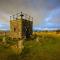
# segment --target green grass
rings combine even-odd
[[[9,39],[8,38],[7,36],[6,38],[6,43],[5,45],[2,41],[1,43],[3,44],[0,44],[0,60],[17,60],[18,59],[18,55],[12,50],[10,46],[15,45],[17,41]],[[4,38],[2,37],[4,36],[0,36],[0,39]]]
[[[9,60],[9,58],[12,59],[12,56],[17,54],[13,53],[15,52],[10,49],[12,48],[6,48],[1,46],[0,49],[0,60]]]
[[[49,36],[46,37],[45,35],[43,39],[42,36],[39,41],[40,42],[36,42],[36,40],[32,41],[34,40],[28,41],[26,41],[24,45],[25,45],[25,48],[20,57],[21,60],[60,60],[60,37],[57,37],[53,36],[55,37]],[[39,36],[38,35],[38,37],[39,37]]]
[[[9,48],[5,48],[1,46],[0,49],[0,56],[1,54],[0,59],[0,60],[60,60],[60,36],[57,36],[53,35],[55,36],[49,35],[42,35],[44,36],[38,35],[40,36],[36,35],[34,37],[26,41],[24,41],[24,48],[21,54],[17,55]],[[35,41],[37,40],[37,37],[39,41]],[[2,55],[2,59],[1,58]],[[7,59],[6,57],[7,55]],[[4,58],[5,59],[3,59],[3,58]]]

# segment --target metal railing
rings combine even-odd
[[[10,20],[22,19],[33,21],[33,17],[29,16],[28,14],[24,13],[20,12],[22,13],[18,13],[14,15],[10,16]]]

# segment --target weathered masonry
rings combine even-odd
[[[21,12],[19,15],[19,13],[15,15],[17,16],[14,15],[10,17],[10,37],[15,38],[20,38],[18,39],[24,38],[28,38],[32,35],[33,29],[32,30],[33,24],[33,22],[32,17],[28,16],[28,17],[24,14]]]

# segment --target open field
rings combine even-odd
[[[0,51],[0,60],[60,60],[60,34],[56,34],[56,32],[51,32],[53,33],[49,32],[50,33],[46,32],[35,32],[32,37],[31,39],[27,39],[27,41],[24,41],[24,48],[22,53],[18,55],[13,52],[15,51],[13,51],[9,48],[2,48],[1,46]],[[1,58],[1,56],[2,56],[2,57]],[[6,58],[6,56],[7,56],[7,57]]]
[[[30,41],[27,41],[25,44],[25,49],[22,54],[21,57],[22,60],[60,60],[60,34],[56,34],[55,32],[50,33],[52,32],[48,33],[44,32],[46,33],[44,33],[43,32],[39,33],[35,33],[35,39]]]

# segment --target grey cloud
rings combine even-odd
[[[17,8],[19,13],[20,12],[23,11],[24,13],[27,13],[29,15],[31,15],[35,19],[33,21],[34,21],[34,26],[38,26],[38,25],[40,26],[45,24],[45,19],[47,15],[50,15],[48,13],[55,9],[55,8],[60,6],[60,0],[0,0],[0,11],[2,11],[10,15],[15,14],[17,13]],[[54,22],[51,20],[51,22],[56,23],[57,22],[57,23],[59,22],[59,17],[58,20],[54,20]],[[53,8],[51,8],[51,10],[50,10],[50,6],[49,3],[51,4],[51,3],[50,3],[52,1],[52,6],[53,6]],[[54,1],[57,1],[54,3]],[[6,24],[7,22],[5,22]],[[57,4],[59,4],[57,5]],[[53,18],[53,19],[55,19]],[[50,2],[49,2],[50,1]]]

